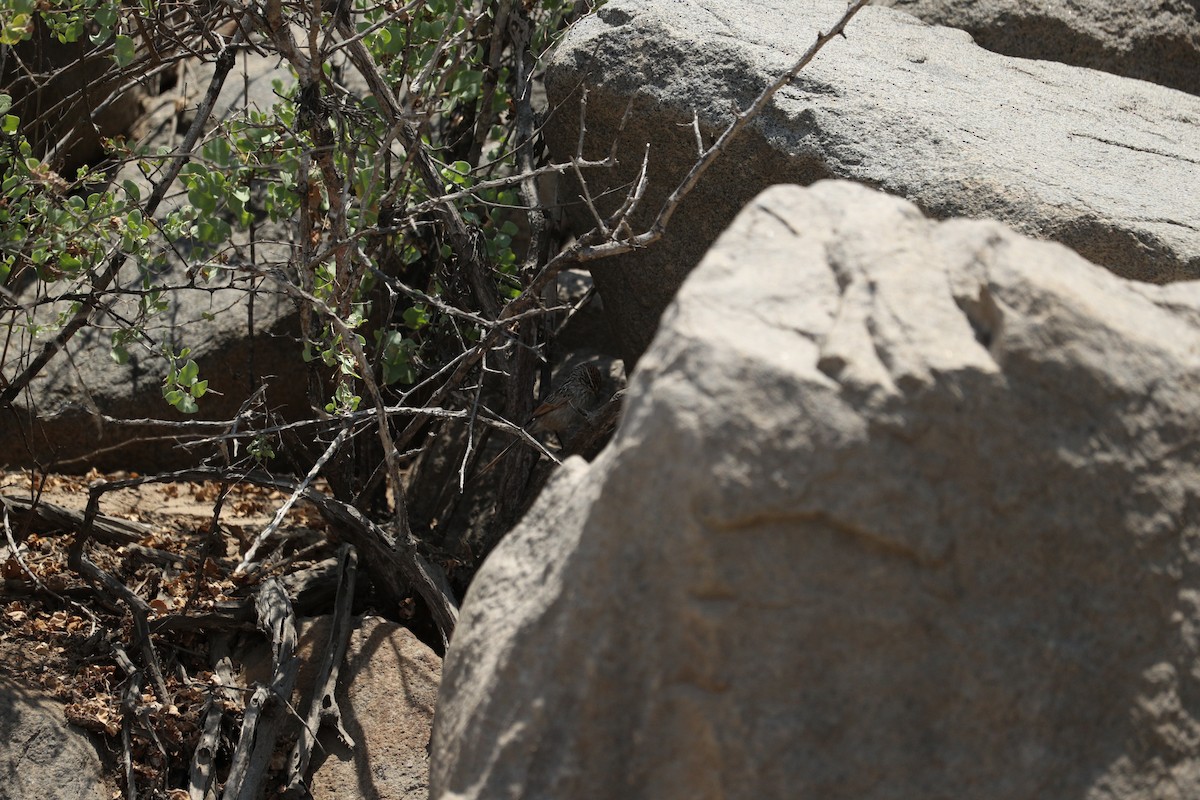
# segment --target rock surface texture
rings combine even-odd
[[[0,675],[0,800],[108,800],[110,793],[95,749],[84,733],[64,723],[62,704],[26,690]]]
[[[317,762],[310,788],[313,800],[374,800],[425,800],[428,796],[428,751],[442,660],[404,627],[377,617],[365,618],[352,636],[342,672],[346,686],[340,696],[344,725],[357,744],[352,752],[328,735],[322,740],[328,754]],[[304,637],[320,650],[320,633],[327,631],[327,625],[317,625]]]
[[[441,659],[406,628],[378,617],[363,617],[351,634],[344,662],[341,666],[336,696],[343,726],[356,745],[349,749],[326,723],[321,729],[311,766],[311,800],[425,800],[428,796],[428,749],[441,670]],[[302,660],[292,703],[305,713],[323,654],[328,646],[332,616],[323,616],[301,624],[298,653]],[[250,680],[269,681],[271,666],[269,653],[264,649],[248,660],[247,675]]]
[[[877,4],[904,10],[929,23],[967,30],[979,45],[995,52],[1024,58],[1053,60],[1145,80],[1200,95],[1200,5],[1190,0],[978,0],[877,0]]]
[[[593,271],[628,365],[645,350],[663,310],[685,276],[745,202],[772,183],[808,184],[827,177],[849,178],[909,199],[933,217],[996,218],[1033,237],[1057,240],[1122,276],[1158,283],[1200,275],[1200,97],[1071,65],[1003,57],[977,46],[961,31],[929,26],[892,9],[868,7],[814,60],[709,172],[677,213],[665,239],[645,252],[597,264]],[[622,165],[612,173],[591,173],[593,193],[632,181],[650,142],[650,183],[642,209],[651,216],[696,158],[697,146],[691,124],[695,110],[707,145],[731,120],[731,102],[744,107],[845,11],[841,0],[613,0],[569,32],[547,70],[547,89],[552,109],[546,134],[556,160],[575,155],[578,133],[577,90],[589,86],[586,157],[606,156],[630,101],[633,109],[622,137]],[[594,224],[584,204],[569,205],[573,227],[580,233]],[[625,193],[598,201],[608,214]],[[579,190],[567,187],[563,200],[574,200]]]
[[[775,187],[745,209],[684,285],[633,379],[625,419],[612,444],[590,466],[570,460],[521,526],[497,548],[472,585],[446,661],[435,727],[430,797],[441,800],[570,798],[1077,798],[1122,800],[1200,796],[1200,579],[1200,400],[1200,284],[1147,285],[1123,280],[1056,244],[1032,241],[993,221],[929,220],[911,203],[844,181]]]

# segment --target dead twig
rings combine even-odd
[[[303,784],[319,727],[328,724],[348,748],[353,749],[356,743],[343,727],[336,695],[336,687],[341,664],[345,656],[352,628],[350,617],[355,587],[357,564],[357,553],[351,545],[342,545],[338,558],[339,582],[334,614],[330,624],[328,646],[324,648],[319,672],[316,680],[305,724],[289,758],[288,781],[284,796],[299,798],[307,796]]]
[[[237,703],[237,693],[230,688],[235,682],[231,660],[226,656],[221,656],[217,660],[214,672],[218,683],[210,691],[201,734],[194,751],[189,773],[188,800],[206,800],[213,778],[212,772],[220,741],[221,724],[225,713],[224,703]],[[223,637],[213,649],[223,649],[224,642]]]
[[[247,572],[259,548],[277,529],[296,502],[319,474],[323,467],[348,439],[352,428],[345,424],[342,429],[292,492],[263,531],[258,534],[235,569],[233,574],[238,575]]]
[[[368,570],[377,588],[396,607],[405,599],[404,587],[410,587],[420,595],[430,609],[444,644],[448,643],[458,617],[458,606],[443,570],[420,555],[412,542],[393,535],[363,515],[359,510],[315,490],[310,486],[302,492],[303,498],[311,502],[340,535],[365,555]],[[92,487],[88,513],[94,518],[100,493],[152,483],[195,481],[243,482],[289,492],[295,488],[295,482],[254,470],[230,474],[221,470],[205,467],[109,482]],[[121,589],[112,589],[119,596],[131,595],[139,604],[146,605],[121,584],[110,577]]]
[[[152,611],[149,605],[121,581],[100,568],[87,557],[86,547],[92,537],[98,512],[100,498],[111,485],[100,483],[89,488],[89,499],[83,522],[68,551],[68,563],[71,568],[91,583],[102,586],[107,596],[119,598],[126,606],[133,621],[137,637],[137,644],[159,699],[165,705],[169,705],[171,701],[150,634],[149,621]]]
[[[273,674],[269,684],[256,689],[246,707],[240,737],[231,763],[229,775],[222,794],[222,800],[256,800],[261,789],[284,715],[279,709],[288,703],[299,668],[299,660],[296,656],[297,637],[294,614],[289,599],[276,579],[267,579],[255,597],[260,629],[272,640]]]
[[[121,648],[114,648],[114,658],[126,673],[126,685],[121,697],[122,724],[121,729],[122,751],[122,763],[124,770],[126,785],[126,797],[130,800],[137,800],[138,794],[132,755],[132,725],[140,699],[142,672],[135,666]]]
[[[25,498],[8,495],[0,495],[0,505],[12,512],[21,526],[30,530],[40,532],[66,531],[79,532],[84,524],[85,514],[59,505],[40,500],[35,502]],[[150,535],[152,529],[146,525],[98,513],[93,522],[93,537],[110,544],[121,545],[139,541]]]

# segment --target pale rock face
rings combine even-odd
[[[910,203],[847,182],[821,182],[810,188],[777,186],[752,201],[680,290],[630,386],[627,414],[611,446],[591,464],[569,461],[522,525],[501,543],[471,586],[446,662],[435,724],[431,798],[963,798],[1151,798],[1200,795],[1200,720],[1190,700],[1200,689],[1200,578],[1192,565],[1200,561],[1200,283],[1149,286],[1120,279],[1056,244],[1032,241],[995,222],[928,220]]]
[[[351,636],[339,688],[339,702],[344,726],[356,743],[352,750],[325,729],[309,788],[313,800],[347,800],[377,797],[392,800],[425,800],[428,796],[428,745],[441,665],[437,655],[401,625],[376,617],[363,618]],[[330,617],[319,618],[301,637],[301,649],[308,649],[311,667],[320,661],[316,655],[328,640]]]
[[[1060,242],[1124,277],[1158,283],[1200,277],[1200,115],[1200,98],[1140,81],[1063,64],[1002,56],[979,47],[962,31],[930,26],[894,9],[867,7],[800,74],[706,175],[675,216],[664,240],[644,252],[600,263],[592,270],[628,367],[644,352],[668,303],[687,274],[741,207],[759,192],[776,182],[807,185],[830,176],[850,179],[911,200],[933,217],[997,218],[1027,235]],[[621,167],[590,173],[592,193],[633,181],[648,142],[650,187],[641,206],[645,225],[695,160],[697,148],[691,125],[695,111],[707,145],[731,120],[733,103],[744,109],[758,92],[792,64],[821,30],[828,30],[846,9],[842,0],[613,0],[568,33],[548,67],[548,142],[556,160],[574,156],[578,139],[578,89],[588,86],[586,157],[606,156],[632,98],[632,113],[620,138]],[[567,205],[572,225],[580,234],[594,224],[585,204]],[[599,202],[603,214],[620,204],[624,191]],[[577,200],[579,187],[563,187],[564,200]]]
[[[1200,6],[1187,0],[982,0],[877,0],[878,4],[908,12],[929,23],[967,30],[979,45],[993,51],[1022,58],[1052,60],[1154,82],[1194,94],[1200,94]]]

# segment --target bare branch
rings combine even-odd
[[[256,556],[258,549],[278,528],[290,510],[326,464],[348,439],[352,428],[345,424],[342,429],[310,469],[278,510],[269,524],[256,537],[244,554],[241,561],[234,571],[235,576],[245,573]]]
[[[754,119],[760,115],[781,88],[791,82],[825,45],[841,34],[853,17],[868,4],[871,0],[855,0],[846,10],[840,19],[825,33],[818,33],[815,41],[791,67],[763,90],[745,111],[737,113],[734,120],[722,133],[715,143],[707,150],[666,200],[650,230],[637,237],[637,246],[645,246],[660,237],[683,198],[691,191],[705,172],[728,147],[733,138]]]

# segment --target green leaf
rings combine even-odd
[[[450,92],[455,95],[459,95],[464,100],[471,101],[478,97],[483,76],[482,72],[478,70],[463,69],[456,74],[451,83]]]
[[[196,382],[191,388],[190,391],[191,396],[198,399],[204,395],[207,392],[208,380]]]
[[[469,186],[472,182],[469,174],[472,166],[467,162],[463,161],[457,161],[442,170],[442,174],[444,179],[451,183],[448,185]]]
[[[213,213],[216,209],[216,199],[204,185],[196,184],[189,189],[188,197],[191,204],[204,213]]]
[[[183,413],[192,414],[198,412],[198,405],[192,397],[188,395],[182,395],[181,399],[176,407]]]
[[[383,370],[383,379],[385,383],[389,385],[399,382],[405,384],[411,384],[416,382],[417,378],[417,372],[410,363],[385,363]]]
[[[260,461],[267,459],[274,459],[275,453],[271,445],[269,440],[265,437],[260,436],[255,438],[248,447],[247,449],[250,454]]]
[[[135,182],[129,179],[123,181],[122,185],[129,199],[136,203],[141,200],[141,190]]]
[[[33,26],[33,21],[31,15],[27,13],[18,13],[13,15],[0,31],[0,45],[15,45],[28,38]]]
[[[183,386],[190,387],[196,383],[198,375],[198,366],[194,360],[188,360],[179,373],[178,383]]]
[[[12,97],[6,94],[0,94],[0,114],[4,114],[12,107]]]
[[[114,59],[118,66],[124,68],[133,62],[136,56],[136,47],[131,37],[118,34],[115,38],[115,44]]]
[[[89,35],[89,39],[92,45],[99,47],[103,45],[112,35],[112,28],[102,28],[94,34]]]
[[[428,311],[422,306],[413,306],[403,312],[403,319],[406,326],[412,329],[417,330],[427,325],[429,321]]]
[[[111,27],[116,23],[118,15],[115,4],[103,4],[94,11],[93,20],[99,25],[103,27]]]

